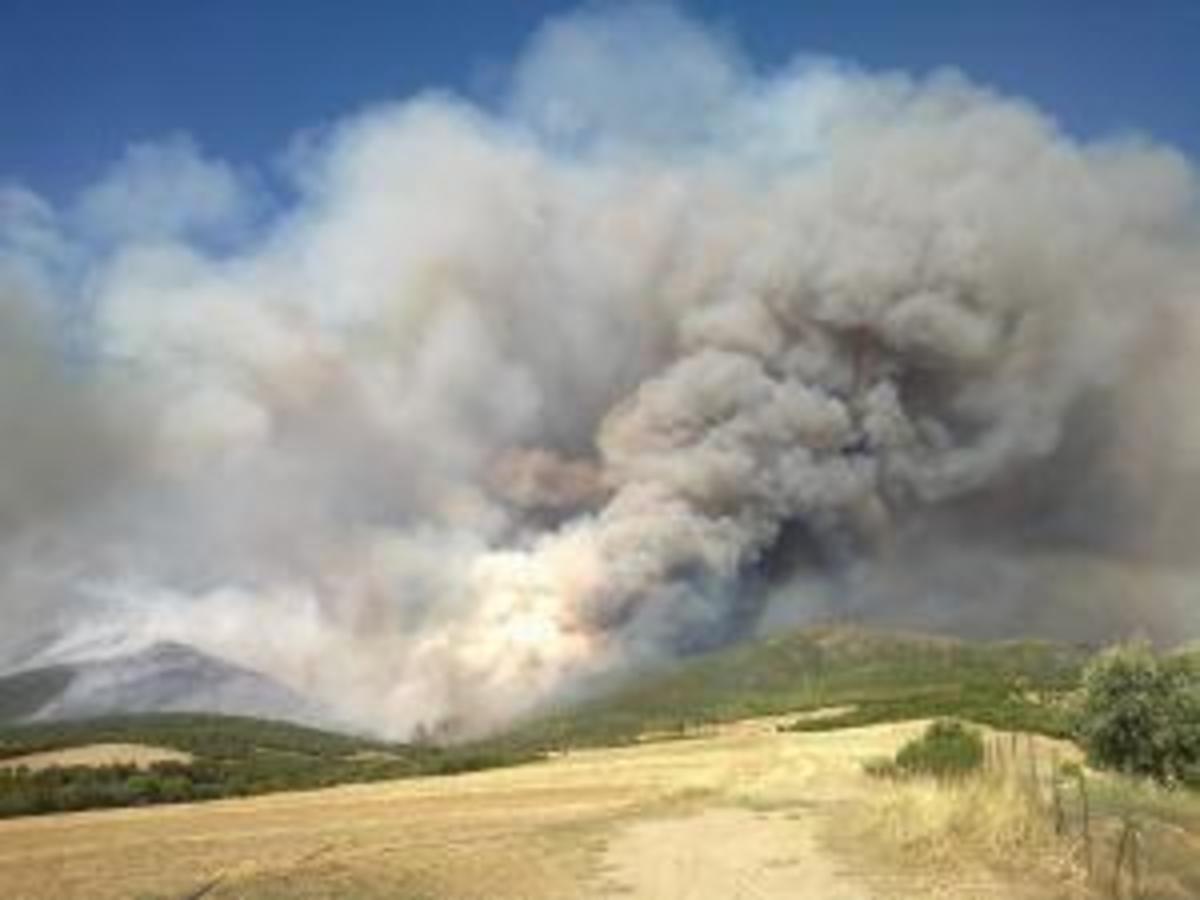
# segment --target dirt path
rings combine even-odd
[[[777,813],[758,813],[743,809],[711,809],[686,818],[636,823],[610,844],[604,860],[602,880],[596,890],[596,900],[662,900],[759,900],[763,898],[820,898],[824,900],[866,900],[874,895],[846,871],[818,842],[809,819]]]
[[[723,728],[712,740],[724,750],[724,776],[703,808],[685,815],[634,822],[608,842],[600,867],[600,878],[594,889],[596,900],[653,900],[670,897],[685,900],[765,900],[812,897],[824,900],[862,900],[925,896],[925,886],[872,870],[866,860],[833,853],[823,838],[832,819],[868,799],[870,786],[860,774],[863,758],[890,751],[921,726],[905,725],[821,734],[778,734],[779,720],[754,720]]]

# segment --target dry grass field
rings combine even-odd
[[[7,768],[25,767],[35,771],[51,767],[129,765],[144,768],[159,762],[190,762],[193,755],[173,749],[136,744],[101,743],[86,746],[35,753],[0,760],[0,767]]]
[[[773,720],[755,720],[720,728],[697,738],[570,753],[539,764],[454,777],[419,779],[204,804],[39,817],[0,822],[0,897],[16,898],[400,898],[404,900],[509,900],[513,898],[712,898],[893,898],[930,896],[933,885],[957,897],[1066,897],[1064,886],[1034,866],[1017,879],[959,860],[952,869],[899,866],[855,838],[873,822],[881,784],[861,773],[862,760],[891,752],[921,729],[921,722],[813,734],[777,733]]]

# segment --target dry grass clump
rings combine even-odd
[[[913,776],[878,778],[875,800],[865,808],[853,837],[858,845],[876,847],[895,866],[957,879],[989,872],[1001,879],[1018,872],[1026,878],[1035,871],[1046,886],[1045,897],[1087,896],[1085,871],[1076,842],[1058,830],[1047,787],[1037,779],[1036,770],[1023,756],[1008,757],[989,751],[987,765],[963,777],[943,778]]]
[[[960,857],[1005,862],[1030,853],[1042,853],[1055,843],[1053,824],[1027,788],[1014,779],[982,774],[973,777],[955,780],[915,779],[888,782],[882,786],[882,796],[872,812],[871,828],[885,844],[902,849],[906,857],[929,864],[951,865]]]

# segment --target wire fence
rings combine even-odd
[[[1112,790],[1106,787],[1114,780],[1092,774],[1074,759],[1067,758],[1056,744],[1027,734],[1001,733],[990,736],[985,746],[985,765],[990,771],[1019,779],[1077,866],[1091,895],[1118,900],[1170,900],[1200,897],[1200,873],[1197,869],[1197,839],[1184,828],[1144,812],[1133,804],[1124,807],[1112,799]]]

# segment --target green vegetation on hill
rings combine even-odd
[[[525,762],[536,755],[494,745],[475,744],[446,747],[392,744],[279,722],[240,717],[187,714],[156,714],[30,725],[0,729],[0,761],[35,753],[108,742],[135,743],[181,750],[195,756],[191,762],[159,762],[141,770],[133,765],[54,767],[34,771],[23,767],[0,768],[0,817],[107,807],[205,800],[427,775],[451,774]]]
[[[1171,658],[1179,660],[1181,664],[1191,666],[1194,671],[1200,672],[1200,642],[1191,642],[1177,649],[1170,654]]]
[[[628,743],[647,733],[683,733],[691,727],[755,716],[799,712],[833,706],[851,707],[843,716],[799,721],[796,730],[821,730],[909,718],[953,716],[991,725],[1064,736],[1070,727],[1058,698],[1077,685],[1079,674],[1090,653],[1084,648],[1038,641],[977,643],[925,636],[875,632],[855,627],[829,626],[802,630],[697,658],[677,669],[643,679],[616,692],[530,721],[509,734],[511,744],[543,748]]]
[[[202,757],[221,759],[243,759],[266,753],[294,755],[317,759],[341,757],[360,752],[388,749],[393,746],[380,741],[283,722],[248,717],[189,713],[128,714],[127,715],[26,724],[0,729],[0,760],[35,753],[95,743],[137,743],[170,748]]]

